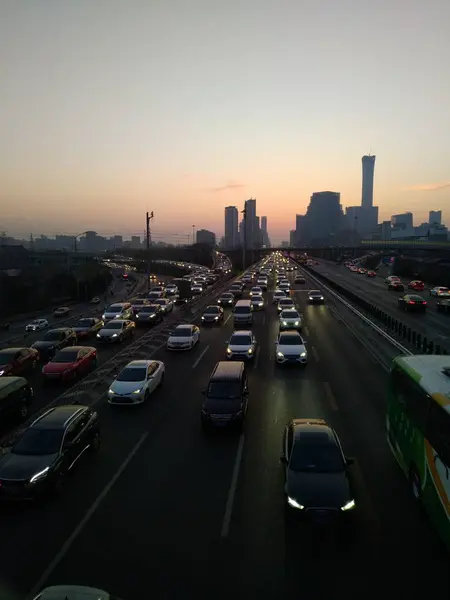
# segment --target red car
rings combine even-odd
[[[423,281],[418,280],[414,280],[410,282],[409,281],[408,288],[411,289],[412,289],[416,291],[422,291],[425,289],[425,285]]]
[[[20,376],[34,369],[39,358],[39,352],[33,348],[15,347],[0,350],[0,376]]]
[[[42,369],[42,374],[46,380],[58,380],[63,382],[73,380],[80,376],[84,375],[94,369],[97,365],[97,349],[93,347],[83,346],[71,346],[58,351],[55,355]]]
[[[367,277],[376,277],[377,274],[376,271],[370,270],[368,271],[367,272]]]

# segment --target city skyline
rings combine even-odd
[[[84,0],[60,5],[44,0],[34,3],[11,3],[1,9],[0,48],[3,57],[0,159],[1,230],[14,237],[63,232],[75,234],[95,227],[98,233],[143,235],[146,210],[155,210],[154,235],[190,234],[192,225],[223,235],[224,207],[235,206],[241,211],[247,198],[257,197],[259,215],[267,216],[272,242],[286,240],[296,214],[305,214],[311,195],[324,189],[339,192],[343,208],[361,204],[361,155],[377,154],[373,204],[379,207],[380,223],[394,214],[412,211],[417,222],[426,221],[430,210],[450,211],[450,195],[448,106],[450,99],[450,84],[445,69],[450,57],[446,26],[450,18],[450,5],[443,1],[410,1],[408,11],[388,1],[355,3],[349,0],[322,2],[320,6],[287,3],[281,11],[279,2],[262,0],[257,12],[244,0],[211,7],[211,1],[193,0],[186,8],[175,2],[109,1],[107,29],[103,7]],[[252,46],[247,45],[248,30],[252,31]],[[320,32],[320,52],[315,50]]]

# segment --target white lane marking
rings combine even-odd
[[[232,313],[231,312],[225,320],[223,324],[225,325],[230,319],[232,317]]]
[[[253,368],[256,369],[258,368],[259,359],[260,355],[260,348],[258,345],[256,352],[253,362]]]
[[[321,361],[320,360],[319,357],[318,352],[315,346],[312,346],[311,348],[314,358],[317,363]]]
[[[337,404],[336,399],[332,390],[329,382],[324,382],[323,385],[324,385],[325,393],[326,395],[331,408],[334,411],[338,411],[338,407]]]
[[[198,365],[201,360],[210,347],[208,344],[200,354],[194,363],[192,367],[192,369],[195,369]]]
[[[67,554],[74,542],[81,533],[122,474],[128,466],[131,461],[137,453],[148,436],[148,432],[145,432],[134,447],[116,472],[88,510],[83,518],[63,545],[52,561],[45,570],[40,578],[28,596],[29,600],[35,597],[42,589],[59,564]]]
[[[303,328],[303,330],[305,334],[306,337],[309,337],[310,334],[308,326],[305,325]]]
[[[230,524],[236,492],[238,483],[239,473],[242,461],[244,442],[245,441],[244,434],[241,434],[236,455],[233,471],[231,482],[227,498],[226,506],[222,524],[221,535],[222,538],[226,538],[229,533]]]
[[[266,315],[264,314],[262,318],[262,325],[264,326],[266,322]]]

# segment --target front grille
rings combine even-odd
[[[24,491],[27,480],[22,480],[18,481],[14,480],[0,480],[0,492],[6,493],[12,495],[19,494]]]
[[[231,419],[232,417],[232,415],[228,414],[211,414],[210,417],[214,420],[226,421]]]
[[[285,358],[289,360],[295,360],[300,358],[300,356],[299,354],[295,354],[287,355],[285,353]]]
[[[112,399],[112,401],[116,404],[121,403],[125,404],[134,402],[133,401],[133,399],[129,397],[121,396],[117,396],[115,395]]]

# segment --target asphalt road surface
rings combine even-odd
[[[12,323],[9,330],[0,329],[0,347],[6,341],[23,335],[25,340],[25,329],[26,325],[33,321],[34,318],[44,318],[48,320],[50,328],[55,327],[64,326],[69,319],[73,322],[73,318],[94,314],[98,311],[101,312],[104,306],[127,298],[133,288],[127,286],[125,281],[114,279],[113,295],[108,296],[106,303],[101,295],[102,303],[96,306],[89,303],[70,304],[71,311],[69,317],[65,318],[57,318],[53,317],[51,309],[46,313],[40,312],[38,316],[27,318],[11,319]],[[26,336],[26,343],[31,343],[37,339],[34,333]],[[42,335],[42,331],[37,333]]]
[[[387,286],[381,277],[372,278],[356,273],[350,272],[345,266],[322,262],[318,265],[314,265],[311,269],[318,272],[335,281],[340,285],[349,289],[365,300],[369,301],[416,331],[443,346],[450,346],[450,315],[438,313],[436,307],[436,298],[430,296],[428,289],[419,293],[428,303],[426,313],[409,313],[398,308],[398,297],[408,293],[417,293],[412,290],[408,290],[406,286],[408,282],[405,278],[405,292],[388,291]]]
[[[337,598],[363,597],[373,592],[402,593],[405,598],[420,598],[431,586],[444,597],[449,595],[448,557],[412,499],[407,483],[390,453],[385,438],[384,414],[386,374],[326,306],[306,306],[306,289],[317,287],[309,283],[293,293],[305,317],[304,334],[308,342],[309,364],[304,368],[285,368],[274,365],[274,341],[278,332],[276,310],[271,303],[255,317],[253,328],[260,346],[250,370],[250,407],[243,435],[226,432],[204,437],[200,427],[201,393],[216,362],[224,358],[225,344],[233,330],[231,317],[220,327],[202,328],[201,342],[192,352],[171,354],[162,349],[154,356],[166,363],[166,382],[148,405],[131,410],[113,410],[106,404],[100,406],[103,430],[102,449],[91,464],[80,465],[61,496],[41,506],[3,510],[0,517],[3,540],[0,559],[2,581],[14,600],[46,585],[64,583],[95,585],[126,600],[197,598],[323,598],[330,594]],[[354,534],[337,539],[309,533],[300,526],[285,528],[282,471],[279,460],[283,427],[292,417],[321,417],[330,421],[340,434],[346,454],[355,458],[353,476],[356,484],[357,522]],[[271,300],[271,290],[264,295]]]

